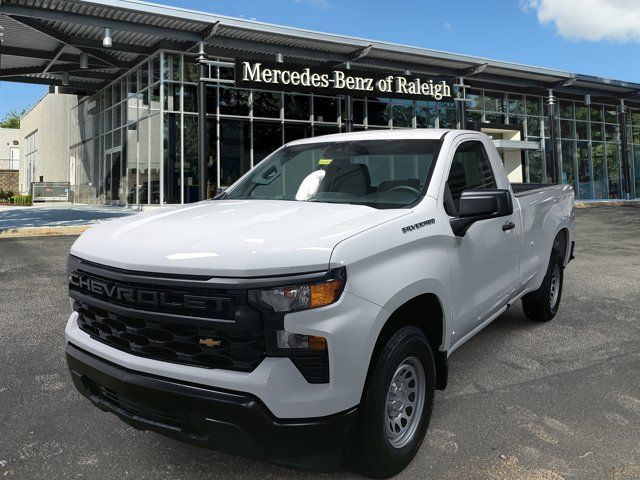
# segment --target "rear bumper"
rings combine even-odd
[[[68,343],[66,354],[71,375],[77,390],[99,408],[113,413],[135,428],[154,431],[179,440],[228,452],[267,460],[286,465],[328,471],[338,469],[354,432],[357,418],[357,408],[326,417],[282,420],[275,418],[258,398],[250,394],[228,391],[132,371],[103,360]]]

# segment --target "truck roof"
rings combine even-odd
[[[456,129],[412,128],[414,129],[405,129],[391,130],[387,129],[362,131],[356,132],[332,134],[309,138],[297,140],[288,143],[287,145],[296,145],[317,143],[368,140],[397,139],[413,139],[436,140],[440,139],[446,133],[452,131],[459,133],[465,132],[464,131]],[[475,131],[471,132],[476,134],[480,132]]]

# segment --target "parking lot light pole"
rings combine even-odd
[[[549,89],[547,101],[548,109],[549,135],[549,141],[551,149],[552,183],[561,183],[562,181],[561,168],[559,168],[558,161],[557,135],[555,105],[556,99],[552,89]]]

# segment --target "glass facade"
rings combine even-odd
[[[72,111],[73,124],[70,142],[70,154],[75,165],[74,201],[82,203],[129,204],[156,204],[189,203],[199,199],[198,72],[195,56],[183,53],[160,51],[98,93],[81,101]],[[210,66],[206,94],[206,120],[208,156],[206,163],[207,195],[211,198],[219,188],[224,189],[281,145],[296,139],[346,131],[347,97],[314,94],[240,89],[233,85],[233,60],[223,60]],[[562,167],[557,180],[573,185],[579,199],[623,198],[624,193],[621,156],[620,114],[616,106],[591,104],[559,98],[555,108],[557,165]],[[468,88],[466,92],[465,113],[468,128],[503,125],[520,130],[522,140],[538,142],[541,148],[523,153],[524,182],[552,182],[555,169],[552,160],[547,97],[485,89]],[[353,130],[412,128],[459,128],[458,108],[452,103],[383,98],[352,98]],[[640,110],[627,112],[627,137],[633,196],[640,194]]]

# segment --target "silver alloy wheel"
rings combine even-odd
[[[417,358],[412,356],[405,359],[398,367],[392,379],[387,396],[385,418],[385,430],[387,439],[393,448],[403,448],[414,436],[420,422],[424,406],[426,385],[424,369],[421,363]]]
[[[560,288],[560,266],[557,264],[555,264],[553,270],[550,284],[549,307],[553,310],[558,300]]]

